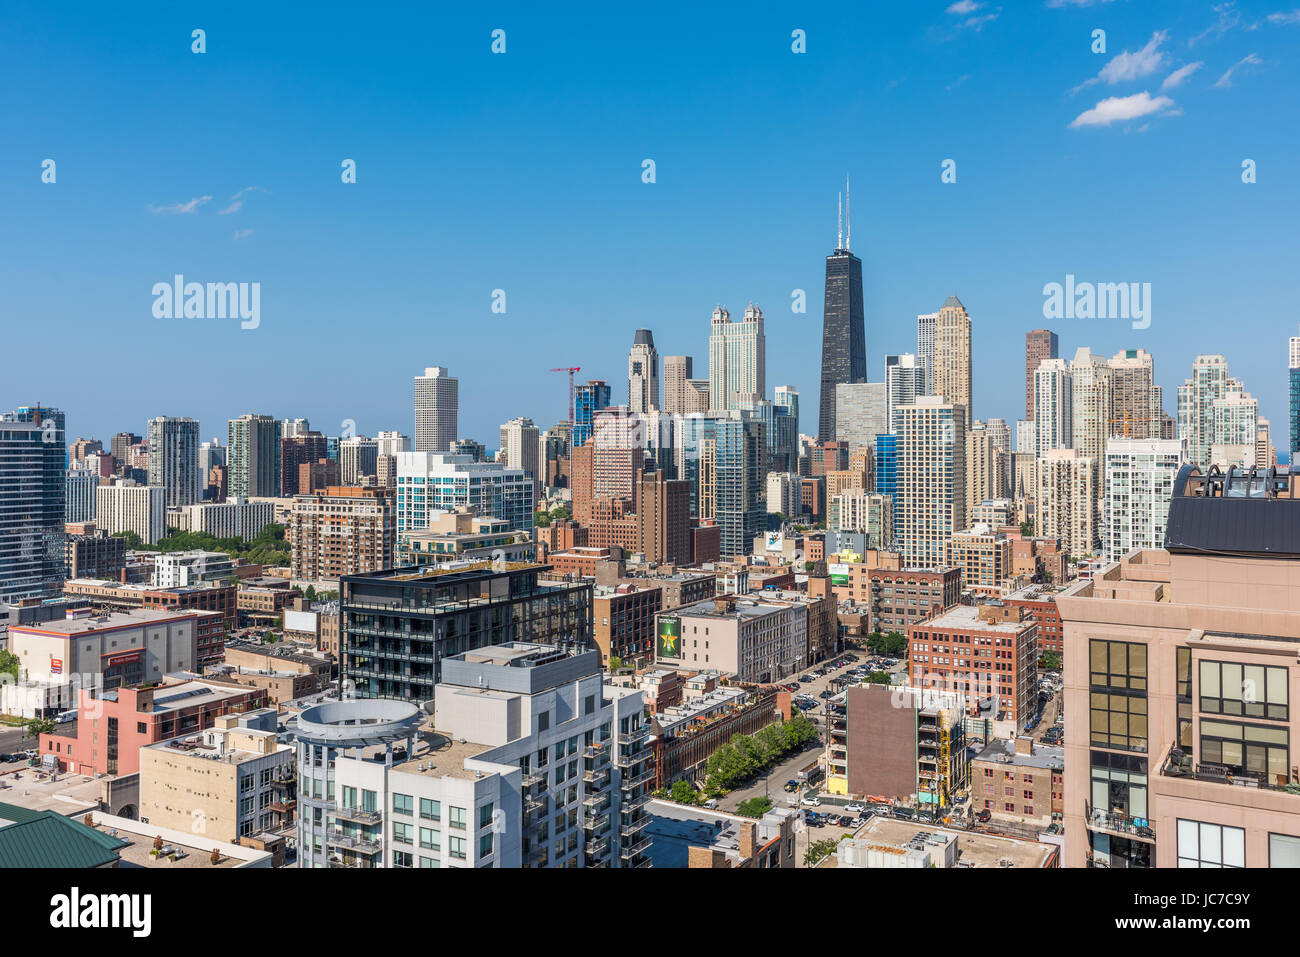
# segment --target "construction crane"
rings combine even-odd
[[[569,401],[568,406],[569,416],[568,420],[571,424],[575,423],[575,411],[574,404],[575,400],[574,385],[574,373],[582,371],[580,367],[562,367],[560,368],[554,368],[548,371],[555,372],[567,372],[569,380]]]

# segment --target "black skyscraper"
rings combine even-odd
[[[826,275],[818,438],[823,441],[835,439],[836,425],[836,384],[865,382],[867,377],[861,260],[849,251],[848,242],[844,242],[826,259]]]

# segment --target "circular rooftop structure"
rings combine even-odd
[[[428,717],[419,706],[408,702],[384,699],[353,699],[323,703],[303,710],[297,717],[297,739],[339,747],[360,747],[390,743],[413,736]]]

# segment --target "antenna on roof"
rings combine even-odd
[[[851,247],[851,197],[848,174],[846,174],[846,180],[845,205],[847,233],[846,237],[845,248],[848,251]]]
[[[843,248],[843,193],[837,194],[837,249]]]

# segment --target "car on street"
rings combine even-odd
[[[23,754],[26,758],[36,758],[39,753],[36,749],[27,748],[29,749],[24,749]]]
[[[806,796],[801,799],[801,805],[808,807],[821,807],[821,802],[819,798],[815,796]]]
[[[816,676],[810,673],[802,676],[800,680],[802,682],[810,682],[815,680]]]
[[[834,692],[829,689],[825,689],[817,696],[822,699],[827,699],[831,698],[835,696],[835,692]]]
[[[798,790],[799,786],[798,782],[794,779],[789,779],[784,786],[784,791],[789,792],[794,792]]]
[[[863,805],[858,803],[851,803],[844,807],[845,812],[849,814],[858,815],[862,813],[865,809]]]
[[[8,753],[4,754],[0,754],[0,761],[7,763],[11,763],[24,760],[23,755],[15,753]]]

